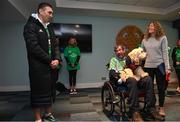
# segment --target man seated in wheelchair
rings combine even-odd
[[[122,86],[123,85],[127,86],[128,98],[129,108],[129,112],[131,113],[133,121],[143,121],[139,112],[139,105],[138,90],[140,89],[144,89],[146,96],[145,94],[146,109],[145,109],[148,114],[156,120],[163,120],[165,119],[161,116],[159,114],[156,110],[155,107],[155,101],[156,103],[154,92],[153,84],[152,79],[148,76],[144,77],[137,81],[135,78],[131,77],[127,77],[120,75],[120,72],[123,71],[126,66],[126,60],[125,51],[125,47],[121,45],[116,45],[114,48],[115,56],[111,58],[109,66],[109,73],[110,81],[112,81],[117,87],[117,88]]]

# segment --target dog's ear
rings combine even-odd
[[[133,49],[128,55],[133,62],[136,56],[136,49]]]

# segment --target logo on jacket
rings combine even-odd
[[[43,30],[41,29],[39,29],[39,32],[43,32]]]

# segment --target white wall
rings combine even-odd
[[[80,60],[81,68],[77,75],[77,87],[86,87],[99,86],[104,82],[100,77],[107,77],[108,73],[105,66],[110,59],[113,54],[113,49],[116,35],[120,29],[127,25],[135,25],[142,29],[142,31],[145,31],[148,20],[132,19],[119,18],[107,17],[83,16],[75,16],[59,15],[55,15],[54,22],[58,23],[75,23],[88,24],[92,24],[93,33],[92,31],[93,46],[92,53],[83,53]],[[25,44],[23,38],[23,25],[26,23],[18,22],[4,22],[0,24],[0,55],[1,59],[0,60],[0,68],[1,66],[0,75],[0,91],[7,90],[24,90],[29,89],[28,68],[27,60],[26,55]],[[173,48],[178,37],[178,31],[172,28],[171,22],[160,21],[163,27],[164,27],[167,34],[168,41],[170,46]],[[63,67],[59,77],[59,80],[68,86],[68,73],[65,68],[65,61],[63,58]]]
[[[23,24],[25,23],[19,22],[1,22],[0,25],[0,69],[1,67],[0,74],[0,90],[6,90],[7,87],[12,86],[19,86],[24,85],[29,86],[28,77],[28,71],[27,60],[26,56],[25,43],[23,39]]]

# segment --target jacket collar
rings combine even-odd
[[[28,22],[32,22],[38,24],[36,25],[43,26],[44,28],[48,28],[46,27],[51,23],[43,23],[39,18],[37,14],[33,14],[29,17]]]

